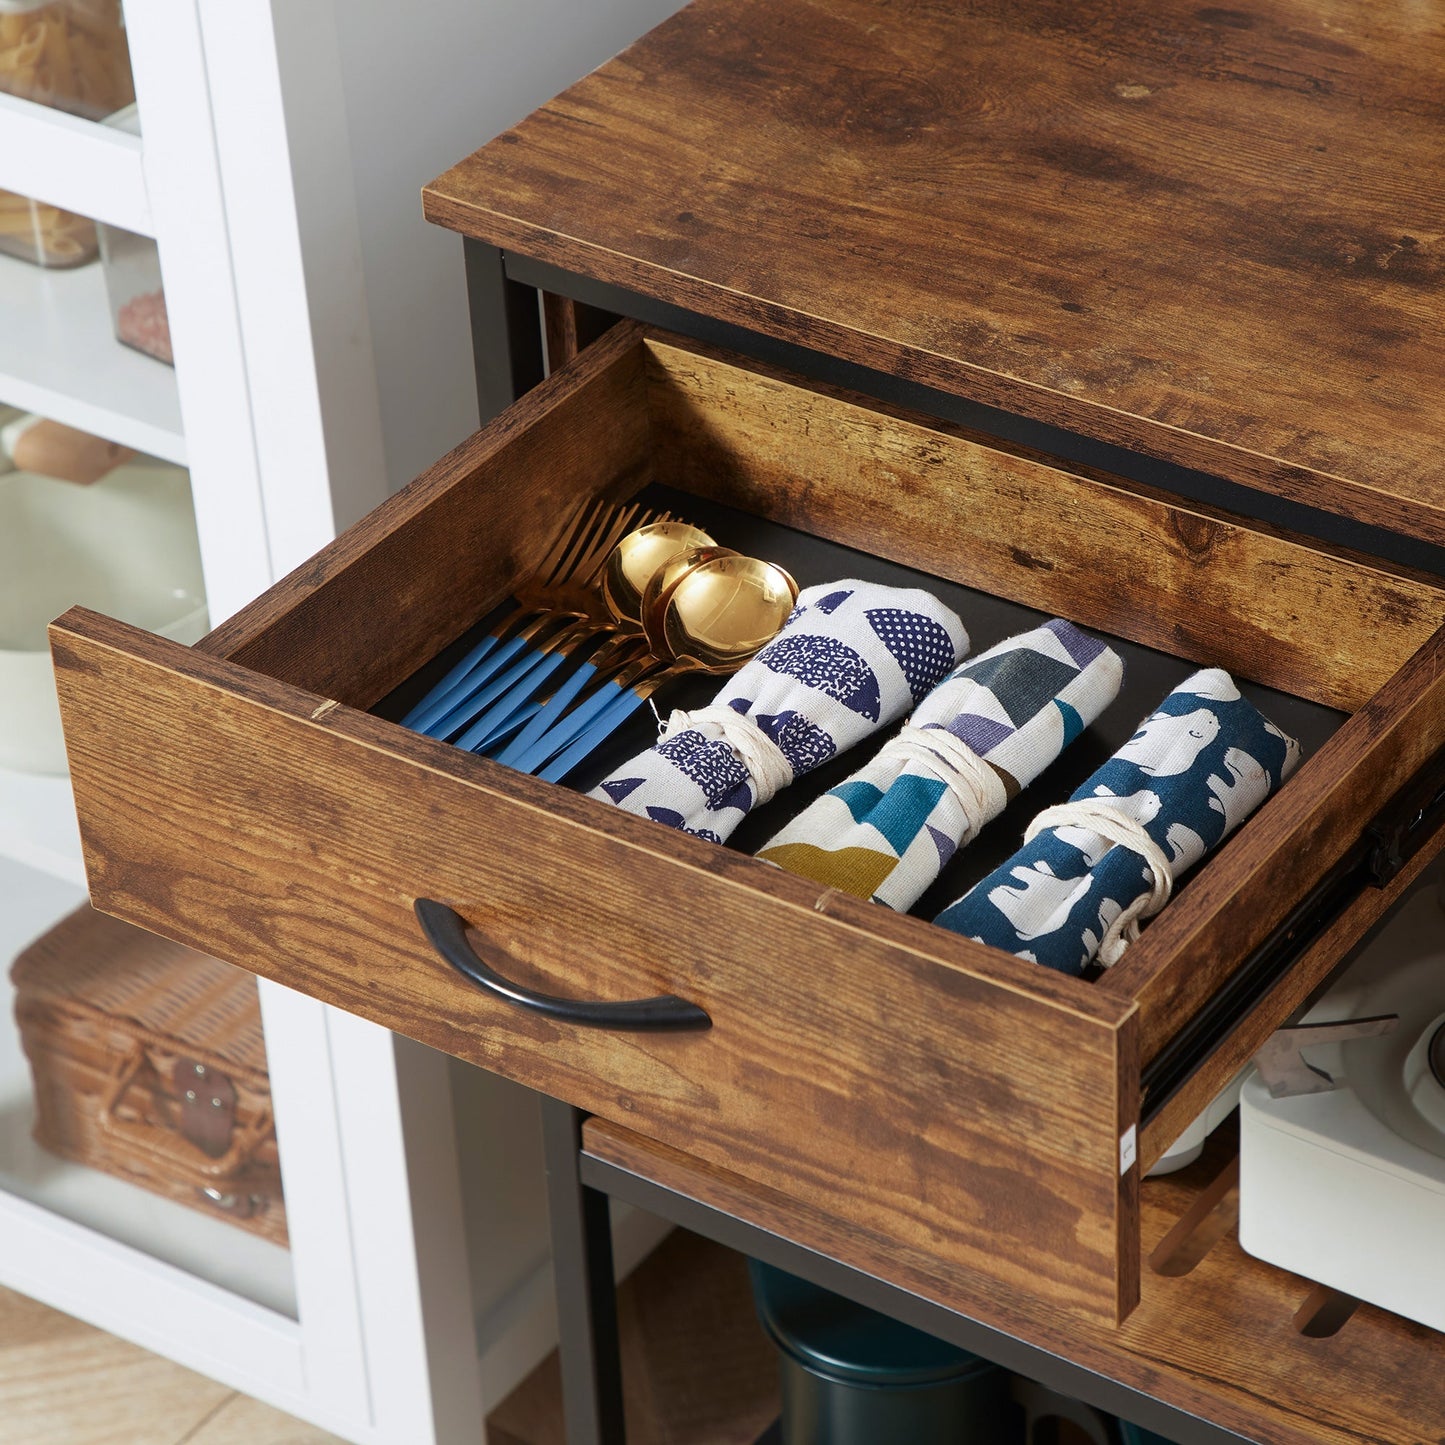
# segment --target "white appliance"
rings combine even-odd
[[[1302,1022],[1315,1029],[1297,1055],[1293,1085],[1276,1080],[1276,1087],[1312,1089],[1276,1098],[1258,1071],[1246,1081],[1240,1103],[1240,1242],[1247,1253],[1441,1331],[1445,1329],[1445,1255],[1438,1246],[1445,1215],[1445,892],[1437,874],[1405,903]],[[1353,1020],[1352,1031],[1320,1027]]]

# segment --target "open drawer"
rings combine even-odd
[[[1115,1321],[1139,1298],[1139,1175],[1440,849],[1445,700],[1445,593],[1423,580],[986,444],[965,433],[627,325],[622,325],[192,650],[76,608],[53,625],[54,654],[91,887],[97,906],[529,1085],[938,1260],[963,1300],[1021,1293]],[[407,731],[366,711],[504,599],[584,498],[632,493],[652,479],[1352,714],[1282,790],[1194,875],[1121,963],[1097,984],[1066,978]],[[586,1000],[676,994],[708,1011],[706,1032],[639,1033],[575,1027],[481,993],[436,956],[413,911],[424,896],[451,905],[471,924],[476,947],[523,986]]]

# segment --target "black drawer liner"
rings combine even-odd
[[[1031,629],[1054,615],[994,597],[684,492],[654,484],[638,498],[705,528],[723,546],[780,563],[802,587],[847,577],[929,590],[960,614],[975,656],[1005,638]],[[911,912],[929,920],[1001,863],[1017,848],[1033,814],[1066,798],[1131,736],[1139,723],[1169,691],[1202,666],[1089,628],[1090,633],[1107,641],[1125,661],[1124,682],[1117,700],[971,844],[959,850]],[[785,789],[737,828],[726,846],[751,855],[809,803],[861,767],[891,734],[883,731]],[[1243,693],[1273,722],[1299,740],[1308,759],[1347,718],[1345,713],[1236,677]],[[656,740],[657,721],[646,705],[566,779],[565,785],[585,792]],[[396,722],[502,614],[500,610],[481,621],[377,704],[372,712]],[[722,685],[722,678],[702,677],[679,680],[653,699],[664,717],[673,707],[694,708],[708,704]],[[1127,586],[1127,567],[1121,566],[1121,586]]]

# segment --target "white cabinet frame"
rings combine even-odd
[[[0,403],[27,407],[189,465],[211,618],[219,623],[475,427],[475,398],[460,246],[421,222],[418,190],[425,181],[677,8],[682,0],[431,0],[419,10],[366,0],[124,0],[142,133],[139,138],[0,94],[0,185],[157,239],[177,367],[174,374],[111,345],[98,268],[47,276],[12,270],[0,277]],[[260,989],[290,1233],[295,1319],[0,1190],[0,1281],[363,1445],[481,1445],[485,1413],[537,1363],[556,1339],[546,1258],[502,1288],[471,1281],[448,1064],[442,1056],[264,980]],[[75,881],[78,871],[68,790],[57,780],[0,776],[0,855]],[[619,1238],[618,1269],[631,1268],[661,1234],[656,1222],[634,1215]]]

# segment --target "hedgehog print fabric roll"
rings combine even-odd
[[[724,842],[753,807],[769,800],[778,790],[908,713],[956,664],[969,647],[966,631],[956,614],[927,592],[848,580],[805,588],[779,634],[723,687],[711,706],[689,713],[674,712],[665,725],[659,743],[605,780],[589,795],[661,823],[716,842]]]
[[[1124,673],[1116,652],[1066,621],[1058,619],[1004,641],[956,669],[916,709],[907,726],[864,767],[810,805],[761,849],[757,856],[818,882],[905,912],[914,905],[956,852],[1005,809],[1117,696]]]
[[[1140,922],[1163,908],[1175,880],[1225,838],[1288,777],[1300,760],[1299,744],[1275,727],[1242,695],[1227,672],[1211,668],[1194,675],[1168,695],[1123,748],[1089,778],[1068,803],[1044,811],[1032,822],[1022,849],[934,920],[951,930],[1064,973],[1079,975],[1093,960],[1111,967],[1137,936]]]

